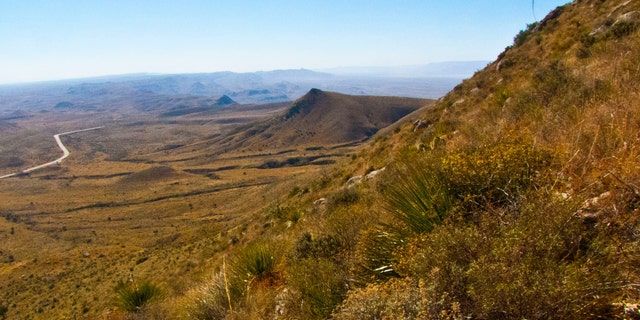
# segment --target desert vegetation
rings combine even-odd
[[[640,4],[630,1],[583,0],[558,8],[541,21],[526,27],[494,62],[462,83],[432,106],[406,116],[388,130],[378,131],[366,144],[324,144],[314,141],[312,131],[287,124],[283,136],[305,142],[297,147],[270,146],[279,133],[266,123],[296,119],[309,113],[310,98],[335,99],[340,95],[315,91],[277,118],[210,134],[195,130],[183,141],[169,141],[170,149],[158,145],[143,152],[120,150],[117,159],[111,158],[114,146],[94,135],[69,142],[70,147],[102,159],[98,178],[79,166],[59,167],[9,181],[3,190],[9,199],[0,210],[0,235],[8,245],[0,249],[0,273],[11,281],[0,283],[0,316],[30,318],[99,316],[140,319],[465,319],[631,319],[639,317],[640,210],[640,114],[637,89],[640,78]],[[129,126],[135,132],[162,132],[166,122],[147,127]],[[34,253],[24,239],[55,254]],[[47,285],[53,293],[38,297],[33,293]],[[85,138],[103,140],[98,149],[90,147]],[[76,162],[97,166],[89,156]],[[98,300],[107,294],[112,298],[107,306]],[[348,101],[356,106],[375,97]],[[69,198],[61,198],[50,190],[62,191]],[[131,278],[149,282],[120,282]]]
[[[460,319],[637,318],[639,240],[637,236],[639,195],[637,94],[633,88],[640,75],[634,66],[640,59],[635,3],[618,1],[578,1],[555,10],[546,18],[521,32],[498,60],[459,85],[432,108],[418,115],[425,127],[411,122],[373,142],[342,166],[333,181],[299,196],[290,194],[282,205],[305,208],[295,224],[266,233],[290,249],[278,267],[282,280],[271,287],[281,294],[269,308],[277,318],[399,319]],[[382,165],[388,168],[375,178],[351,185],[346,180]]]
[[[259,106],[245,105],[219,106],[205,110],[200,108],[216,101],[212,98],[136,96],[136,103],[119,105],[128,99],[126,94],[106,99],[115,104],[110,112],[83,107],[83,101],[57,108],[55,104],[46,112],[31,114],[0,127],[8,135],[2,135],[2,156],[7,155],[3,175],[55,159],[59,152],[52,137],[54,133],[100,123],[104,129],[61,137],[72,155],[60,164],[2,180],[0,186],[3,200],[0,204],[0,263],[1,311],[9,318],[92,318],[102,316],[110,318],[153,319],[183,317],[211,317],[239,314],[268,314],[267,301],[275,302],[275,296],[267,294],[273,284],[284,283],[282,245],[277,239],[255,240],[265,234],[295,226],[305,213],[306,207],[277,200],[282,194],[300,198],[317,188],[306,185],[321,175],[317,185],[327,186],[334,175],[331,168],[343,159],[349,158],[361,144],[359,136],[343,135],[333,144],[287,145],[285,149],[272,149],[264,144],[264,135],[248,142],[234,140],[234,135],[252,137],[263,124],[251,122],[280,116],[293,103],[282,103]],[[399,114],[411,111],[430,100],[417,99],[365,97],[365,101],[377,101],[382,111],[386,100],[406,103]],[[197,286],[208,304],[219,297],[224,304],[214,306],[188,301]],[[297,135],[302,122],[292,119],[291,131],[272,133],[270,137]],[[218,270],[222,280],[216,284],[199,286],[196,281],[212,278],[210,270]],[[357,101],[362,98],[320,92],[339,105],[342,99]],[[162,114],[173,105],[189,112],[172,115]],[[249,299],[245,297],[262,292],[264,299]],[[353,201],[346,192],[345,197],[331,202]],[[330,314],[331,308],[323,307],[323,314]],[[226,289],[219,295],[214,289],[218,287]]]

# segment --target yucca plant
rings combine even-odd
[[[144,306],[160,297],[162,293],[160,288],[151,282],[145,280],[142,283],[138,284],[133,281],[126,282],[124,281],[119,281],[115,288],[117,299],[117,306],[123,310],[130,312],[140,312]]]
[[[410,236],[431,232],[436,226],[441,225],[454,206],[454,199],[449,193],[438,171],[426,161],[409,156],[398,164],[391,173],[394,178],[385,188],[385,209],[395,218],[395,222],[382,224],[365,230],[360,234],[360,241],[356,250],[357,263],[356,274],[360,281],[378,281],[399,276],[395,269],[396,259],[394,252]]]
[[[247,280],[268,278],[274,274],[276,267],[281,257],[271,244],[261,242],[257,242],[249,245],[240,252],[236,258],[234,266],[237,274],[242,278],[251,278]]]
[[[387,210],[397,219],[410,231],[417,234],[431,231],[436,225],[441,224],[446,216],[452,208],[454,199],[448,192],[446,186],[443,182],[438,171],[420,161],[416,162],[404,161],[397,170],[397,181],[388,187],[386,206]]]

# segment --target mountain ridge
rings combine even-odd
[[[407,96],[421,98],[438,98],[452,88],[459,80],[472,74],[476,67],[468,67],[461,73],[456,71],[444,78],[440,76],[424,77],[395,76],[391,74],[370,76],[366,74],[356,75],[341,75],[303,69],[295,69],[236,73],[228,71],[207,73],[171,74],[137,74],[39,82],[33,83],[0,85],[0,96],[8,96],[20,94],[59,94],[64,91],[71,92],[81,92],[91,90],[104,93],[114,89],[127,90],[132,92],[166,94],[173,95],[178,94],[204,96],[216,96],[227,95],[240,103],[254,103],[292,101],[300,97],[313,87],[348,94]]]

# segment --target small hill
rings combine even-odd
[[[285,112],[271,119],[244,127],[234,133],[231,141],[246,147],[250,146],[276,148],[295,145],[323,144],[328,145],[363,141],[369,138],[379,130],[390,125],[406,115],[420,108],[431,104],[431,100],[399,97],[356,96],[324,91],[317,89],[312,89],[305,95],[291,104]]]
[[[224,95],[219,98],[215,99],[201,99],[197,97],[193,96],[188,96],[181,101],[177,106],[171,108],[165,112],[159,115],[162,117],[175,117],[210,111],[218,108],[236,104],[236,102],[229,97]]]
[[[222,106],[229,105],[237,103],[227,95],[223,95],[223,96],[216,100],[215,106]]]
[[[120,185],[125,185],[135,183],[149,183],[149,182],[166,180],[177,177],[178,174],[173,168],[165,166],[155,166],[129,175],[124,177],[120,179]]]

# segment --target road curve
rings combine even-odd
[[[56,164],[59,164],[66,158],[71,154],[61,141],[60,136],[81,132],[100,129],[104,127],[95,127],[84,129],[65,132],[63,133],[55,134],[54,138],[59,147],[62,151],[63,155],[57,159],[34,167],[29,168],[18,173],[14,173],[1,176],[0,175],[0,179],[12,177],[17,175],[21,173],[27,173],[49,166]]]

